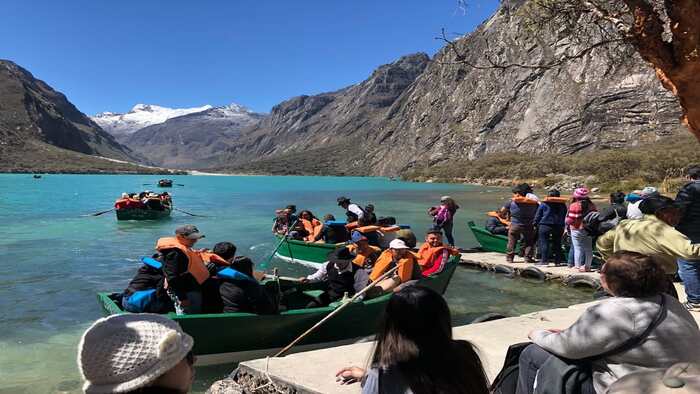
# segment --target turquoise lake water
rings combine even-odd
[[[300,209],[311,209],[318,217],[331,212],[339,219],[345,216],[335,202],[337,196],[344,195],[361,204],[374,203],[378,216],[395,216],[402,223],[411,225],[418,235],[431,224],[427,209],[439,201],[440,196],[449,194],[462,206],[456,215],[455,236],[459,247],[474,247],[476,243],[466,226],[468,219],[484,222],[484,213],[500,205],[509,195],[505,189],[458,185],[411,183],[378,178],[223,176],[177,176],[172,179],[186,186],[170,188],[176,208],[209,217],[192,217],[175,211],[169,220],[154,222],[117,222],[113,212],[96,217],[81,216],[109,209],[121,192],[135,192],[145,189],[159,190],[154,184],[158,176],[47,175],[37,180],[26,174],[0,175],[0,360],[0,393],[79,392],[80,383],[75,361],[78,338],[90,323],[101,316],[95,295],[97,291],[122,291],[138,267],[138,256],[151,254],[157,238],[170,235],[178,225],[193,223],[207,236],[198,246],[207,247],[224,240],[235,242],[240,252],[259,262],[267,258],[276,243],[270,230],[273,210],[293,203]],[[544,285],[466,269],[459,267],[446,294],[456,324],[464,324],[482,313],[495,312],[513,315],[590,300],[590,292],[553,285]],[[199,368],[195,390],[202,391],[213,381],[226,375],[233,366]],[[309,268],[275,259],[269,267],[278,267],[282,275],[297,276],[311,272]]]

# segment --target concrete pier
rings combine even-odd
[[[289,355],[285,357],[254,360],[243,362],[231,377],[215,383],[210,389],[209,393],[248,393],[257,387],[256,393],[358,393],[362,390],[358,384],[342,386],[335,381],[335,373],[343,367],[354,366],[365,367],[372,351],[373,341]],[[533,329],[550,328],[566,328],[575,322],[583,310],[597,301],[574,305],[567,308],[551,309],[493,321],[456,327],[452,328],[455,339],[468,340],[477,347],[489,379],[493,379],[501,368],[509,345],[527,340],[528,333]],[[506,265],[519,272],[532,265],[522,263],[506,264],[503,254],[493,253],[464,253],[462,263],[484,269],[494,270],[497,265]],[[578,273],[565,267],[545,267],[536,267],[544,272],[547,279],[566,281],[582,275],[593,280],[598,280],[598,273]],[[676,284],[681,300],[686,300],[682,285]],[[696,320],[700,325],[700,313],[692,313]]]
[[[585,284],[591,287],[597,287],[600,283],[599,274],[596,272],[578,272],[571,268],[564,266],[548,266],[531,264],[525,263],[523,259],[517,256],[513,263],[507,263],[504,254],[492,252],[461,253],[461,264],[480,269],[505,273],[509,270],[518,275],[524,276],[535,277],[539,270],[543,275],[542,280],[552,280],[561,281],[566,284]]]

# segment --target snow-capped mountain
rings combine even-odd
[[[169,119],[181,116],[208,110],[214,108],[210,105],[205,105],[200,107],[186,108],[171,108],[154,105],[144,104],[136,104],[129,112],[125,113],[103,112],[91,117],[101,128],[120,140],[142,128],[153,125],[162,123]],[[238,108],[238,105],[232,104]]]
[[[148,126],[138,130],[122,138],[123,143],[147,159],[148,163],[177,168],[202,168],[206,166],[207,160],[224,151],[237,141],[242,131],[258,123],[266,115],[253,112],[247,108],[237,104],[231,104],[226,106],[214,107],[203,111],[175,117],[161,123]]]

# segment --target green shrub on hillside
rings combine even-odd
[[[559,179],[556,174],[571,176],[594,176],[597,180],[597,186],[607,190],[617,189],[626,190],[637,188],[651,183],[658,184],[665,180],[683,177],[684,170],[689,164],[700,163],[700,147],[694,138],[686,136],[676,136],[651,144],[628,148],[588,152],[571,155],[561,155],[549,153],[537,155],[514,152],[510,152],[490,155],[474,160],[456,160],[442,163],[436,166],[416,168],[404,175],[406,179],[421,180],[430,179],[442,181],[487,181],[497,179],[542,179],[546,186],[556,183]]]

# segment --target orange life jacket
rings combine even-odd
[[[321,231],[322,231],[323,225],[321,222],[316,219],[312,219],[311,221],[304,219],[299,219],[301,222],[305,230],[307,231],[308,235],[305,239],[305,241],[314,241]]]
[[[443,245],[436,247],[432,247],[427,242],[422,244],[417,253],[418,257],[418,263],[423,273],[429,275],[437,272],[438,267],[434,267],[435,264],[442,255],[445,250],[449,251],[449,255],[456,255],[460,253],[457,250]],[[447,263],[447,261],[440,261],[443,265]]]
[[[395,225],[393,226],[382,227],[375,225],[367,225],[369,226],[358,227],[354,229],[354,231],[358,231],[364,234],[379,231],[383,233],[394,232],[400,231],[400,227]]]
[[[540,203],[536,200],[532,199],[516,194],[514,194],[511,200],[517,204],[538,204]]]
[[[130,201],[129,199],[125,198],[121,198],[117,200],[116,200],[114,205],[115,209],[122,209],[127,207]]]
[[[373,254],[381,251],[381,248],[372,245],[368,245],[369,251],[364,253],[360,252],[358,246],[351,244],[346,247],[352,253],[356,253],[356,257],[352,260],[354,264],[360,267],[364,267],[366,263],[368,258]]]
[[[402,284],[412,279],[413,279],[414,265],[417,265],[416,256],[411,251],[406,258],[400,259],[397,264],[399,268],[396,272],[398,275]],[[389,269],[392,262],[392,255],[391,250],[388,249],[383,252],[377,260],[370,275],[370,280],[375,281],[385,273]]]
[[[188,271],[200,285],[209,278],[209,273],[205,265],[203,254],[202,252],[194,250],[184,245],[175,237],[164,237],[157,240],[156,249],[160,252],[169,249],[178,249],[186,255],[188,259]]]
[[[487,212],[487,216],[497,218],[500,222],[506,226],[510,226],[511,224],[511,222],[499,216],[497,212],[493,211],[489,211],[491,212]]]
[[[567,203],[568,199],[565,197],[551,197],[547,196],[549,197],[545,197],[543,201],[545,202],[560,203]]]

